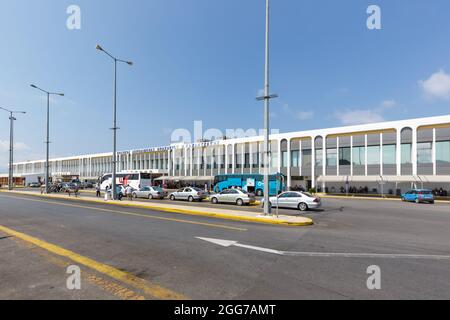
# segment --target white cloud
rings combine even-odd
[[[23,151],[31,149],[25,144],[21,142],[17,142],[15,143],[14,144],[14,150],[17,151]],[[9,151],[9,147],[10,142],[6,140],[0,140],[0,152],[4,152]]]
[[[450,75],[446,73],[442,70],[441,70],[431,75],[428,79],[419,81],[419,85],[426,97],[431,98],[450,100]]]
[[[386,110],[390,109],[398,105],[396,101],[392,99],[388,99],[383,101],[377,106],[372,108],[362,109],[358,108],[354,109],[348,109],[344,111],[339,111],[335,113],[336,118],[344,125],[352,125],[373,123],[386,121],[383,114]]]
[[[382,102],[381,105],[382,108],[391,108],[396,106],[397,105],[396,101],[392,100],[386,100]]]
[[[296,119],[301,120],[305,120],[312,119],[314,115],[315,114],[311,111],[300,111],[296,113]]]
[[[288,104],[284,104],[282,107],[284,113],[291,117],[292,117],[298,120],[305,120],[312,119],[314,116],[314,112],[312,111],[301,111],[291,109],[289,105]]]
[[[372,123],[379,122],[383,122],[384,120],[383,116],[375,110],[365,110],[359,109],[361,110],[345,110],[347,111],[337,113],[336,116],[340,122],[344,125],[352,125]]]

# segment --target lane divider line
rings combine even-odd
[[[113,267],[83,256],[71,251],[45,241],[11,229],[0,224],[0,231],[32,244],[46,250],[59,256],[67,258],[77,263],[122,282],[137,289],[154,298],[164,300],[187,300],[187,297],[183,295],[149,282],[143,279],[137,277],[131,274],[117,269]]]
[[[248,229],[217,224],[193,221],[181,219],[161,217],[144,214],[135,213],[124,211],[114,210],[81,205],[69,204],[55,201],[41,200],[31,199],[14,196],[9,198],[21,199],[22,200],[34,202],[40,202],[53,204],[62,206],[73,207],[92,210],[110,213],[117,214],[153,219],[167,221],[205,226],[225,229],[237,231],[248,231]]]
[[[94,199],[72,198],[53,197],[50,195],[38,194],[26,192],[8,191],[0,191],[0,192],[12,194],[17,194],[33,196],[42,198],[57,199],[68,201],[73,201],[95,203],[99,204],[116,206],[140,208],[141,209],[150,209],[150,210],[196,216],[201,216],[220,219],[236,221],[268,224],[289,227],[301,227],[310,226],[314,224],[313,220],[309,218],[302,219],[302,222],[289,221],[280,219],[234,215],[232,214],[208,212],[204,211],[188,209],[183,209],[164,207],[156,206],[148,204],[132,204],[117,202],[105,202]]]
[[[131,208],[148,209],[158,211],[174,213],[195,216],[200,216],[219,219],[246,222],[269,224],[287,227],[303,227],[310,226],[314,224],[313,220],[309,218],[303,218],[301,222],[289,221],[280,219],[259,217],[242,216],[231,214],[212,212],[188,209],[183,208],[183,209],[157,206],[149,204],[121,203],[122,202],[106,202],[94,199],[72,198],[55,197],[51,195],[39,194],[28,192],[0,190],[0,192],[7,194],[18,194],[31,196],[50,199],[59,199],[67,201],[73,201],[95,203],[103,205],[111,205]]]

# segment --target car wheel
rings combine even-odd
[[[148,196],[149,201],[150,200],[154,199],[153,198],[153,197],[150,193]]]
[[[434,204],[436,202],[434,201],[430,201],[430,204]]]
[[[419,204],[420,202],[421,201],[417,198],[415,201],[416,204]]]
[[[259,190],[256,191],[256,195],[260,197],[263,196],[263,191],[259,189]]]
[[[215,198],[212,198],[211,202],[214,204],[218,204],[218,199],[214,197]]]
[[[403,201],[404,203],[405,199],[404,196],[403,198],[402,196],[401,201]]]
[[[137,199],[137,194],[135,193],[133,193],[133,198]]]
[[[171,201],[175,201],[175,196],[173,195],[171,195],[170,198]]]
[[[308,205],[305,203],[301,203],[298,205],[298,209],[303,212],[308,210]]]
[[[244,203],[242,199],[238,199],[236,203],[238,206],[243,206]]]
[[[189,202],[193,202],[194,200],[195,199],[191,196],[189,196],[188,200]]]

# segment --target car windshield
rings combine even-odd
[[[433,193],[430,191],[419,191],[418,193],[422,195],[430,195]]]
[[[190,188],[192,189],[199,192],[202,191],[203,191],[203,190],[199,188],[193,187],[194,188]]]
[[[160,187],[153,187],[154,190],[158,192],[160,192],[164,190]]]
[[[310,193],[304,192],[302,193],[308,197],[313,197]]]

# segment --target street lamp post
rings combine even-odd
[[[114,82],[113,105],[113,128],[112,126],[113,134],[113,148],[112,171],[112,185],[111,187],[112,197],[115,201],[117,199],[116,190],[116,184],[117,150],[117,130],[120,130],[117,126],[117,63],[120,62],[125,63],[132,66],[134,62],[118,59],[105,50],[99,45],[97,44],[96,49],[103,52],[107,55],[114,60]]]
[[[271,207],[269,203],[269,187],[270,159],[269,134],[270,127],[269,123],[270,109],[270,100],[279,97],[275,94],[270,95],[269,72],[269,59],[270,55],[269,54],[270,16],[270,11],[269,0],[266,0],[266,21],[265,44],[265,77],[264,96],[256,98],[259,101],[264,101],[264,151],[263,155],[264,173],[264,215],[271,215]]]
[[[63,96],[65,95],[62,93],[56,93],[50,92],[36,86],[37,85],[31,84],[31,88],[37,89],[43,92],[47,95],[47,101],[46,122],[46,154],[45,175],[45,193],[48,194],[49,192],[49,146],[50,142],[49,135],[50,131],[49,129],[49,125],[50,117],[49,119],[50,107],[50,95],[54,95]]]
[[[9,173],[8,186],[9,190],[13,190],[14,186],[14,174],[13,161],[14,139],[13,134],[14,136],[14,121],[18,120],[14,117],[14,114],[24,114],[27,112],[21,111],[12,111],[2,107],[0,107],[0,109],[4,110],[10,114],[9,121],[10,119],[10,138],[9,159]]]

